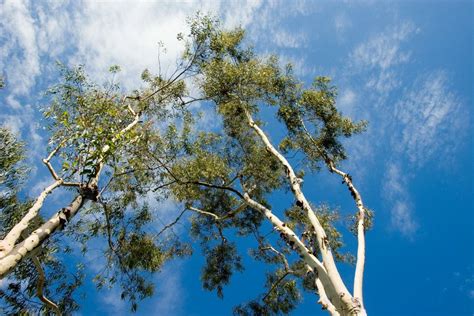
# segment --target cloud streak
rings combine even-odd
[[[364,161],[355,164],[367,166],[367,159],[375,157],[378,150],[390,155],[391,159],[384,164],[383,181],[381,193],[389,208],[391,225],[405,236],[413,237],[420,225],[415,219],[415,205],[409,191],[410,180],[418,170],[438,156],[438,165],[449,164],[454,160],[457,144],[465,135],[470,118],[464,105],[450,86],[448,73],[443,70],[433,70],[417,75],[414,79],[403,76],[404,67],[416,63],[412,59],[413,52],[406,48],[417,33],[422,31],[411,22],[402,22],[368,38],[365,42],[357,44],[349,56],[347,73],[353,83],[358,77],[360,82],[342,91],[339,101],[345,114],[370,120],[370,127],[367,137],[356,141],[356,156],[364,157]],[[367,107],[359,101],[371,102],[374,106]]]
[[[363,73],[367,75],[369,79],[365,81],[365,88],[379,94],[383,101],[389,93],[400,86],[401,82],[397,75],[397,67],[410,61],[411,52],[403,49],[403,43],[407,41],[411,36],[420,30],[412,23],[406,22],[393,27],[388,28],[383,32],[372,37],[368,41],[357,46],[350,55],[350,68],[357,73]]]
[[[384,196],[392,203],[391,214],[391,222],[392,226],[401,232],[405,236],[410,237],[416,232],[418,225],[413,217],[411,198],[408,189],[408,181],[406,175],[406,170],[403,170],[400,165],[395,162],[389,162],[386,167],[386,172],[383,181],[383,188]]]
[[[392,136],[392,145],[398,153],[407,157],[410,163],[416,166],[421,166],[432,158],[435,154],[449,157],[453,152],[457,144],[456,140],[462,138],[465,133],[468,122],[468,116],[463,110],[461,101],[448,87],[448,77],[444,71],[435,71],[425,75],[421,75],[415,82],[412,89],[406,91],[401,100],[395,104],[395,115],[396,123],[402,126],[399,133]]]

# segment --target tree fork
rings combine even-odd
[[[323,259],[323,264],[327,271],[327,276],[337,292],[341,305],[337,304],[339,302],[334,302],[335,307],[341,310],[342,315],[348,314],[362,315],[366,314],[359,301],[354,299],[345,285],[338,271],[332,254],[330,248],[325,246],[325,242],[327,236],[323,228],[311,207],[305,197],[301,189],[300,183],[292,167],[286,159],[271,143],[266,135],[260,127],[256,124],[248,110],[244,108],[244,111],[247,118],[247,122],[252,129],[256,132],[270,152],[277,158],[287,171],[287,177],[290,183],[291,188],[295,198],[303,204],[303,209],[305,210],[318,238],[318,242]]]

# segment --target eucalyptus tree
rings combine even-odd
[[[222,296],[224,285],[228,283],[233,272],[243,268],[237,245],[232,239],[237,235],[255,236],[256,247],[250,252],[255,258],[278,267],[267,275],[266,287],[268,291],[249,303],[236,307],[234,312],[239,315],[263,315],[289,313],[301,299],[300,288],[319,295],[318,303],[332,315],[366,315],[363,298],[363,280],[365,257],[365,232],[371,226],[372,212],[367,209],[350,175],[340,169],[340,162],[347,157],[341,139],[362,132],[367,122],[354,122],[340,114],[336,107],[337,90],[327,77],[317,77],[309,88],[295,78],[291,65],[282,68],[276,56],[259,57],[251,48],[243,45],[244,32],[241,28],[227,31],[220,28],[217,22],[205,18],[193,22],[191,30],[195,33],[195,41],[188,45],[185,57],[194,59],[194,46],[206,47],[194,62],[193,69],[198,74],[197,83],[210,111],[214,111],[221,119],[221,129],[214,132],[200,132],[192,139],[181,159],[168,166],[168,178],[173,182],[172,191],[176,199],[185,204],[186,208],[194,213],[191,233],[201,241],[206,262],[202,275],[204,288],[217,291],[218,296]],[[339,214],[324,204],[316,204],[318,196],[307,196],[303,189],[303,179],[309,175],[314,177],[325,169],[340,179],[346,186],[354,202],[355,210],[349,230],[355,233],[358,243],[352,292],[348,289],[339,272],[336,261],[351,261],[351,256],[341,252],[342,235],[335,227]],[[278,128],[267,129],[263,120],[269,116],[261,114],[264,107],[271,107],[266,113],[273,111],[285,135],[278,144],[270,133]],[[270,202],[273,193],[289,198],[288,208]],[[166,168],[166,163],[154,158],[157,163]],[[302,166],[298,171],[294,165]]]
[[[169,137],[179,138],[181,131],[188,134],[191,118],[185,107],[194,101],[188,94],[185,79],[192,75],[193,58],[178,61],[176,71],[169,75],[152,75],[147,69],[142,75],[145,88],[125,94],[112,77],[120,70],[117,65],[110,68],[112,80],[101,86],[90,81],[82,67],[70,68],[60,65],[62,81],[48,91],[51,103],[43,109],[49,135],[48,154],[42,161],[51,178],[50,183],[32,201],[25,201],[21,209],[15,208],[16,194],[2,196],[2,229],[0,237],[0,277],[9,284],[0,293],[0,297],[8,307],[3,312],[21,313],[39,310],[43,312],[68,313],[77,308],[72,292],[82,283],[84,262],[80,262],[71,272],[59,269],[58,260],[73,262],[79,251],[87,256],[89,244],[103,245],[103,267],[95,277],[98,288],[119,283],[122,289],[121,298],[131,300],[133,310],[137,310],[137,301],[153,294],[153,286],[146,274],[158,271],[167,260],[190,253],[188,245],[180,242],[174,235],[147,229],[156,218],[147,202],[147,195],[163,176],[160,167],[152,166],[140,158],[143,151],[160,151],[162,159],[170,160],[176,150],[167,145]],[[17,173],[14,166],[21,156],[16,147],[3,139],[2,147],[14,147],[9,151],[13,156],[1,160],[1,185],[11,187]],[[44,208],[48,197],[58,195],[63,199],[65,193],[74,197],[56,211]],[[54,281],[67,279],[68,273],[74,277],[71,283],[61,284]],[[167,197],[158,191],[154,197],[159,200]],[[197,45],[193,55],[202,53]],[[35,296],[44,304],[38,306]],[[183,130],[173,128],[178,123]]]

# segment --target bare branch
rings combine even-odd
[[[329,166],[332,171],[341,176],[343,180],[346,184],[353,198],[358,209],[357,222],[357,234],[358,244],[357,255],[356,268],[354,278],[354,297],[360,304],[363,309],[363,278],[365,262],[365,254],[366,250],[365,241],[365,229],[364,225],[365,221],[365,208],[363,204],[362,199],[360,194],[353,184],[352,177],[348,174],[343,172],[335,167],[334,163],[329,159]]]
[[[331,173],[335,173],[339,175],[347,186],[355,202],[358,209],[357,222],[357,233],[358,243],[356,267],[354,278],[354,299],[360,304],[361,310],[365,310],[363,303],[363,278],[365,262],[365,229],[364,225],[365,219],[365,208],[360,194],[353,184],[352,178],[349,174],[337,169],[334,162],[318,144],[309,132],[301,118],[300,121],[301,123],[306,135],[315,146],[318,152],[323,158]]]
[[[14,248],[15,244],[20,237],[22,232],[29,226],[31,221],[37,216],[46,198],[52,191],[58,187],[63,183],[63,179],[58,179],[42,191],[34,203],[23,217],[8,233],[3,240],[0,241],[0,258],[6,257],[10,251]]]
[[[56,156],[56,154],[62,146],[66,143],[67,139],[64,139],[64,140],[60,142],[56,148],[50,152],[50,153],[46,158],[42,160],[45,165],[46,165],[52,176],[55,180],[59,180],[60,179],[51,164],[50,161],[55,154]]]
[[[164,226],[155,236],[156,237],[160,236],[163,233],[168,229],[177,224],[186,211],[188,209],[184,209],[176,218],[174,221]]]
[[[216,214],[205,211],[192,206],[190,206],[187,208],[195,212],[206,215],[213,217],[216,221],[220,220],[220,217],[217,215]]]
[[[38,273],[37,294],[38,298],[57,315],[62,315],[62,314],[57,304],[56,304],[47,298],[44,294],[45,274],[40,262],[36,255],[33,255],[31,259]]]
[[[322,307],[323,310],[327,310],[332,316],[339,316],[340,314],[336,309],[334,305],[332,304],[327,295],[324,287],[321,281],[317,275],[315,278],[315,284],[318,291],[318,294],[320,298],[318,302]]]
[[[270,289],[262,299],[262,300],[264,303],[267,298],[275,289],[284,279],[284,278],[290,274],[291,273],[287,271],[274,283]]]

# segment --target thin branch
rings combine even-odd
[[[48,156],[46,158],[42,160],[45,165],[46,165],[52,176],[55,180],[59,180],[60,179],[52,166],[50,162],[50,161],[55,154],[56,156],[56,154],[62,146],[66,143],[67,139],[64,139],[64,140],[60,142],[56,148],[52,150]]]
[[[213,213],[202,210],[192,206],[189,206],[188,209],[202,214],[207,215],[214,217],[216,221],[220,221],[224,220],[228,218],[232,218],[233,217],[244,210],[246,209],[247,204],[243,202],[236,209],[229,212],[222,216],[219,216]]]
[[[192,206],[189,206],[188,209],[201,214],[206,215],[213,217],[216,221],[219,221],[220,219],[221,218],[217,215],[213,213],[202,210]]]
[[[291,272],[293,272],[290,268],[289,264],[286,258],[286,256],[272,246],[270,245],[268,245],[264,247],[259,248],[264,251],[267,250],[269,250],[273,252],[278,256],[280,257],[284,265],[285,269],[285,271],[293,273]]]
[[[63,181],[62,186],[71,187],[80,187],[82,184],[79,182],[64,182]]]
[[[106,202],[105,202],[100,199],[99,202],[102,206],[104,210],[105,220],[106,218],[106,223],[107,239],[109,248],[113,251],[115,251],[115,247],[112,241],[112,237],[110,220],[109,213]]]
[[[66,143],[67,139],[63,139],[65,140],[61,141],[55,149],[51,151],[47,158],[46,157],[43,161],[49,162],[52,158],[65,143]]]
[[[168,229],[177,224],[183,215],[187,210],[186,207],[176,218],[174,221],[164,226],[155,236],[155,238],[159,236],[163,233]]]
[[[346,184],[353,198],[358,209],[357,224],[357,234],[358,244],[357,255],[356,268],[354,278],[354,299],[358,301],[363,310],[363,278],[365,262],[365,254],[366,250],[365,241],[365,208],[360,194],[353,184],[351,176],[348,174],[343,172],[335,167],[334,163],[329,159],[329,165],[332,171],[341,176],[343,180]]]
[[[290,274],[291,273],[287,271],[274,283],[270,289],[262,299],[262,301],[266,302],[265,301],[267,298],[283,280],[284,278]]]
[[[57,315],[61,315],[62,314],[57,304],[56,304],[47,298],[44,294],[45,274],[40,262],[36,255],[34,255],[31,259],[38,273],[37,294],[38,298]]]

